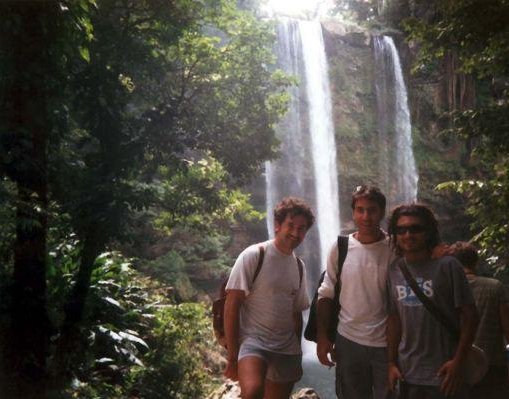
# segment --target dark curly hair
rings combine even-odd
[[[282,224],[286,218],[287,215],[291,215],[292,217],[300,215],[304,216],[307,220],[307,229],[311,228],[314,223],[315,219],[313,212],[307,203],[303,200],[299,198],[295,197],[285,197],[282,201],[278,203],[274,209],[274,219],[280,224]]]
[[[430,251],[440,242],[440,238],[438,228],[438,223],[434,214],[430,208],[422,204],[404,204],[396,207],[392,212],[389,222],[388,231],[390,238],[391,245],[397,254],[401,256],[401,250],[397,247],[396,232],[397,223],[400,217],[405,216],[410,216],[419,218],[426,231],[427,242],[427,246]]]

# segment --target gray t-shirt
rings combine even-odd
[[[246,298],[240,311],[240,341],[267,350],[287,354],[301,354],[300,337],[296,336],[293,314],[309,308],[309,300],[306,287],[306,274],[304,266],[301,282],[297,260],[295,255],[286,255],[277,249],[272,239],[262,244],[265,248],[264,260],[260,271],[253,285],[252,284],[259,257],[259,244],[253,245],[244,250],[237,259],[231,272],[226,289],[245,290]]]
[[[398,262],[405,262],[402,258],[392,263],[389,269],[388,290],[390,296],[389,307],[389,313],[397,312],[401,320],[402,328],[402,335],[398,353],[399,366],[405,380],[412,384],[439,386],[442,380],[437,375],[439,368],[448,360],[454,356],[457,346],[457,342],[446,328],[429,313],[412,291],[398,267]],[[416,264],[408,264],[408,268],[422,290],[447,316],[459,328],[459,316],[456,308],[475,303],[461,264],[454,258],[449,256]]]

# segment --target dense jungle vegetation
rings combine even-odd
[[[284,88],[291,81],[273,69],[273,30],[230,1],[158,0],[83,0],[1,2],[0,87],[3,105],[0,111],[1,288],[2,397],[17,398],[67,397],[111,397],[182,398],[203,397],[208,377],[200,364],[209,337],[203,304],[177,304],[186,296],[167,287],[185,286],[185,261],[221,267],[224,241],[221,229],[234,219],[259,217],[239,188],[258,172],[263,161],[275,155],[276,144],[273,127],[286,103]],[[164,268],[139,260],[135,268],[124,255],[159,233],[185,236],[177,251],[167,253]]]
[[[274,127],[287,106],[286,88],[295,81],[274,68],[272,24],[256,18],[252,11],[260,1],[208,0],[47,0],[43,1],[0,1],[0,218],[0,396],[16,399],[47,398],[204,398],[213,384],[214,371],[203,366],[213,347],[207,308],[187,275],[191,272],[207,277],[223,273],[233,262],[226,252],[232,222],[262,218],[243,189],[259,173],[262,162],[278,155]],[[396,0],[383,2],[372,0],[337,0],[335,12],[347,14],[366,26],[401,30],[416,49],[414,75],[429,80],[452,79],[451,103],[441,122],[444,134],[461,138],[467,155],[468,179],[442,183],[437,189],[457,191],[467,198],[472,234],[495,272],[507,272],[509,219],[509,0]],[[467,80],[475,82],[474,101],[464,101]],[[443,71],[453,67],[450,77]]]

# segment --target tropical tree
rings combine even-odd
[[[477,92],[476,101],[468,106],[459,106],[448,115],[452,127],[450,131],[465,139],[471,149],[471,163],[476,166],[470,178],[462,181],[444,183],[438,188],[453,189],[465,195],[468,201],[467,211],[472,217],[472,227],[474,238],[495,270],[499,272],[506,269],[509,255],[506,243],[509,237],[509,160],[508,156],[509,130],[509,88],[507,82],[509,75],[509,29],[506,22],[509,15],[509,2],[502,0],[466,0],[462,1],[438,1],[433,3],[437,11],[429,20],[409,19],[406,24],[410,39],[419,44],[420,51],[415,70],[422,70],[429,66],[437,65],[435,61],[453,55],[455,61],[455,72],[474,76],[477,82]],[[456,93],[460,97],[464,91],[459,83]]]
[[[79,349],[80,336],[87,333],[81,327],[97,256],[114,242],[125,241],[133,220],[140,212],[164,210],[165,227],[190,222],[200,223],[199,212],[207,212],[203,225],[215,218],[232,217],[247,208],[247,197],[236,189],[255,175],[264,160],[274,156],[276,147],[273,126],[284,109],[286,78],[273,70],[272,28],[237,10],[234,1],[95,0],[55,1],[2,2],[2,26],[0,87],[4,105],[0,121],[2,209],[12,229],[4,233],[13,243],[1,255],[13,265],[4,267],[10,302],[5,332],[6,377],[9,397],[43,397],[47,382],[65,385],[73,375],[72,354]],[[77,239],[76,270],[72,285],[64,295],[63,317],[52,323],[48,317],[46,280],[48,247],[72,235]]]

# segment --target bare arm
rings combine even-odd
[[[401,322],[398,313],[392,313],[388,315],[386,332],[387,336],[388,369],[388,387],[391,392],[394,391],[397,380],[401,380],[402,376],[397,364],[398,354],[398,349],[401,338]]]
[[[237,360],[240,346],[239,339],[239,331],[240,309],[245,297],[245,292],[242,290],[228,290],[227,293],[224,312],[224,317],[226,342],[228,354],[227,365],[224,374],[227,377],[233,380],[238,380],[237,369]]]
[[[475,305],[464,305],[459,308],[458,311],[460,315],[461,326],[460,327],[460,335],[457,349],[453,358],[442,365],[439,371],[439,375],[443,375],[444,377],[441,385],[441,389],[446,395],[450,395],[456,392],[462,381],[460,372],[460,368],[465,358],[467,352],[475,337],[475,333],[477,328],[478,320],[477,310]]]
[[[506,344],[509,344],[509,303],[500,303],[499,310],[501,325],[502,329],[506,342]]]
[[[328,335],[328,328],[330,321],[330,316],[333,306],[333,300],[329,298],[319,298],[317,305],[317,356],[322,364],[330,367],[335,365],[330,359],[334,360],[333,345],[334,343],[330,342]],[[330,353],[331,359],[328,358]]]

